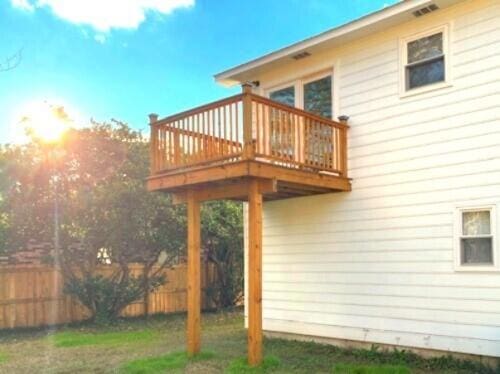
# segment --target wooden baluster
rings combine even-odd
[[[192,143],[191,126],[191,122],[192,118],[193,117],[189,116],[186,119],[186,127],[187,153],[187,164],[191,164],[192,162]]]
[[[283,139],[284,151],[283,156],[284,160],[288,160],[289,158],[289,136],[288,132],[289,118],[289,113],[285,111],[284,113],[283,111]],[[286,163],[285,166],[288,166],[288,163]]]
[[[196,148],[195,150],[196,142],[196,137],[195,120],[196,116],[192,115],[191,117],[190,115],[189,128],[190,134],[189,139],[190,137],[190,142],[191,164],[195,163],[196,159]]]
[[[279,131],[278,129],[279,143],[280,147],[279,148],[279,152],[280,158],[283,158],[284,154],[285,147],[284,146],[284,128],[283,130],[284,124],[284,114],[282,110],[279,110]]]
[[[198,159],[203,162],[205,159],[203,156],[203,113],[198,113],[197,117],[198,119],[198,150],[197,148],[198,155]]]
[[[211,142],[212,158],[216,157],[217,155],[216,146],[217,148],[216,136],[216,132],[217,130],[216,125],[215,110],[212,109],[211,112],[212,132]]]
[[[235,140],[233,134],[234,133],[233,128],[234,125],[233,120],[233,105],[232,103],[228,105],[229,113],[228,118],[229,118],[228,122],[229,126],[229,138],[230,142],[229,151],[230,155],[235,153],[235,149],[234,145]]]
[[[292,164],[295,160],[295,125],[294,127],[295,119],[295,114],[291,113],[289,115],[290,122],[289,125],[289,130],[290,148],[289,157],[292,162]]]
[[[314,159],[314,164],[317,168],[318,164],[319,155],[318,144],[318,134],[317,121],[314,120],[313,123],[313,130],[312,128],[313,140],[312,138],[313,144],[314,154],[313,161]]]
[[[199,151],[200,147],[200,135],[198,117],[199,119],[199,114],[195,114],[193,117],[193,136],[194,160],[195,162],[204,161],[200,159],[200,155]]]
[[[208,120],[208,114],[205,110],[205,112],[203,112],[203,132],[205,135],[204,140],[205,138],[204,145],[204,152],[203,150],[204,155],[203,159],[207,160],[209,156],[208,155],[208,143],[210,138],[209,135],[210,129],[209,131]]]
[[[320,131],[322,139],[321,143],[322,151],[321,149],[322,159],[322,168],[326,168],[327,162],[326,158],[327,156],[327,146],[326,148],[327,131],[326,126],[322,123],[320,123]]]
[[[222,111],[223,117],[222,115],[223,121],[222,120],[223,126],[223,139],[224,137],[223,146],[223,154],[225,157],[228,153],[228,145],[227,132],[226,111],[226,106],[224,106],[222,107]]]
[[[238,147],[238,153],[240,153],[243,151],[240,147],[239,127],[239,103],[236,103],[235,106],[235,136],[237,141]]]
[[[188,161],[189,155],[189,150],[188,143],[189,139],[187,135],[186,136],[187,130],[187,118],[185,118],[181,120],[181,124],[183,131],[182,135],[181,136],[183,147],[182,145],[181,152],[181,162],[184,166]]]
[[[223,151],[222,128],[223,124],[221,120],[221,111],[219,106],[217,109],[217,114],[218,134],[218,155],[219,157],[223,155]]]
[[[168,154],[167,159],[168,157],[167,166],[170,167],[171,167],[173,163],[173,134],[172,130],[169,130],[168,133]]]
[[[257,153],[261,154],[262,152],[262,132],[263,128],[262,123],[260,112],[261,112],[262,106],[260,103],[255,103],[255,126],[257,131],[255,132],[256,134],[256,143]]]
[[[162,126],[161,133],[161,159],[160,161],[162,169],[165,169],[167,165],[166,158],[166,144],[167,130],[163,127]]]

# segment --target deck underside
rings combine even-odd
[[[173,193],[175,202],[185,202],[185,195],[188,190],[195,190],[200,200],[207,200],[228,199],[246,201],[248,194],[248,182],[252,179],[258,179],[263,196],[266,201],[334,192],[351,191],[351,184],[349,179],[332,174],[314,172],[306,170],[292,169],[268,163],[254,160],[250,161],[241,161],[219,165],[196,167],[188,169],[175,170],[150,176],[147,181],[148,191],[161,191]]]

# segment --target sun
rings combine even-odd
[[[23,109],[19,123],[23,126],[25,131],[30,135],[48,143],[53,143],[58,141],[69,128],[71,124],[71,121],[63,106],[59,105],[52,105],[45,101],[35,102],[29,104]]]

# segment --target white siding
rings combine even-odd
[[[351,44],[296,63],[289,68],[258,77],[264,87],[287,81],[334,64],[338,114],[349,114],[349,173],[353,179],[352,192],[317,196],[266,203],[264,210],[263,305],[264,329],[275,331],[495,356],[500,356],[500,273],[456,273],[453,266],[453,240],[454,208],[461,204],[500,204],[500,1],[477,0],[465,2]],[[399,94],[399,39],[445,23],[449,24],[452,86],[423,94],[401,98]]]

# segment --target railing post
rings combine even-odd
[[[150,171],[152,175],[158,170],[157,159],[158,151],[157,130],[155,124],[158,119],[158,114],[152,113],[147,117],[149,117],[150,131]]]
[[[340,165],[341,167],[341,176],[346,178],[348,177],[347,162],[347,127],[342,127],[340,130],[340,143],[341,153],[340,151],[341,159]],[[338,117],[339,120],[341,124],[347,126],[349,118],[349,116],[343,115]]]
[[[253,159],[255,151],[253,142],[252,119],[252,100],[251,96],[252,90],[252,85],[248,83],[244,83],[242,86],[243,96],[242,100],[243,114],[243,154],[243,159]]]

